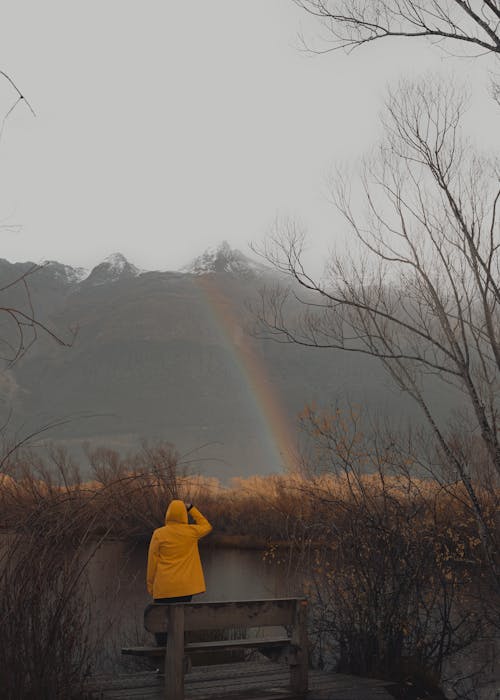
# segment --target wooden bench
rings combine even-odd
[[[184,700],[184,657],[193,653],[227,649],[246,648],[281,651],[288,663],[290,671],[290,689],[296,698],[304,697],[308,689],[307,618],[307,600],[303,598],[281,598],[245,601],[177,603],[169,605],[149,604],[144,613],[144,627],[151,633],[168,633],[166,647],[131,647],[122,649],[122,654],[130,654],[165,657],[165,700]],[[276,626],[288,628],[286,633],[251,637],[244,639],[228,639],[200,642],[186,642],[183,635],[186,631],[246,629]]]

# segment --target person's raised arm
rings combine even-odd
[[[192,517],[195,521],[196,525],[189,525],[196,533],[199,539],[203,537],[210,533],[213,529],[211,525],[208,521],[201,513],[196,507],[189,503],[186,506],[188,512]]]
[[[153,597],[153,587],[156,571],[158,560],[159,551],[158,540],[156,536],[156,532],[154,532],[150,542],[148,554],[147,573],[147,589],[150,595]]]

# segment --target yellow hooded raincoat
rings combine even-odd
[[[198,549],[198,540],[206,535],[211,531],[212,527],[205,517],[193,506],[189,511],[196,524],[188,524],[188,516],[185,504],[179,500],[173,500],[167,509],[164,526],[155,530],[152,537],[149,548],[147,571],[147,587],[150,594],[155,598],[166,598],[198,594],[206,590],[204,577]]]

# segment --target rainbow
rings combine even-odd
[[[262,419],[263,432],[267,432],[267,436],[275,453],[275,461],[286,470],[293,470],[297,464],[297,436],[293,433],[290,422],[280,396],[274,387],[263,359],[241,328],[241,321],[233,304],[223,292],[214,274],[196,276],[196,282],[212,315],[223,334],[236,359],[246,386]]]

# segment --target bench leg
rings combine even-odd
[[[290,680],[291,690],[296,694],[305,696],[308,690],[308,651],[307,628],[307,601],[298,601],[296,609],[291,641],[295,649],[295,654],[292,655],[290,666]]]
[[[183,666],[184,650],[184,611],[183,606],[173,604],[169,606],[168,615],[168,634],[165,661],[165,700],[184,700],[184,670]]]
[[[308,690],[308,665],[307,654],[304,654],[304,650],[298,649],[295,656],[294,662],[290,666],[290,686],[292,691],[296,694],[305,696]]]

